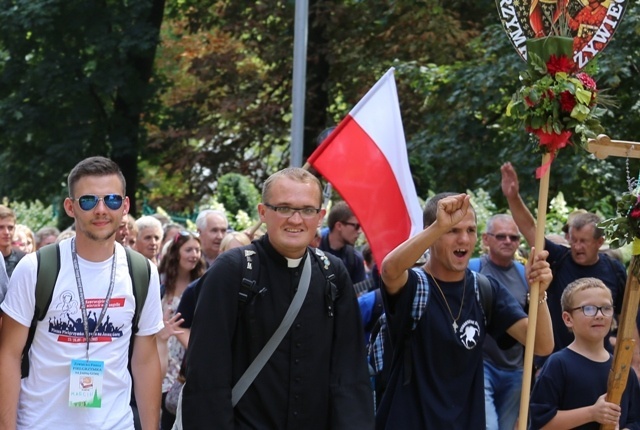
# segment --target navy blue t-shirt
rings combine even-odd
[[[596,402],[599,397],[607,391],[607,383],[613,359],[611,356],[607,362],[595,362],[567,348],[566,348],[551,355],[543,367],[533,389],[530,402],[531,422],[530,429],[540,429],[550,421],[556,415],[558,410],[566,411],[592,405]],[[640,429],[640,390],[635,372],[631,369],[621,401],[622,414],[620,418],[620,428]],[[596,430],[600,429],[600,424],[593,422],[574,428]]]
[[[494,337],[501,335],[504,331],[526,315],[508,290],[494,279],[489,280],[494,294],[490,326],[485,326],[483,309],[475,296],[472,271],[467,270],[464,286],[464,307],[457,322],[458,328],[454,333],[453,321],[442,296],[432,279],[429,279],[429,297],[426,309],[415,330],[411,331],[412,322],[411,310],[418,283],[418,272],[411,270],[406,286],[397,295],[391,296],[384,294],[392,344],[397,345],[402,336],[409,334],[410,349],[403,352],[411,358],[402,357],[393,365],[387,388],[379,406],[376,421],[376,429],[485,429],[485,405],[484,401],[482,345],[487,332]],[[446,283],[438,280],[453,315],[458,316],[463,292],[463,282]]]

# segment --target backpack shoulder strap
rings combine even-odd
[[[469,260],[468,267],[471,270],[475,272],[480,272],[482,267],[481,258],[477,257],[478,258],[473,258]]]
[[[125,248],[129,273],[132,282],[135,301],[135,307],[132,330],[132,334],[137,333],[139,320],[141,311],[146,299],[149,287],[150,277],[150,272],[151,270],[149,260],[141,254],[129,248]]]
[[[418,283],[412,304],[412,308],[411,312],[413,321],[411,331],[415,330],[425,310],[428,303],[430,289],[429,282],[426,272],[421,268],[415,268],[414,271],[418,276]]]
[[[321,269],[325,278],[325,302],[327,313],[330,318],[334,316],[334,304],[340,293],[336,284],[336,276],[330,261],[325,252],[318,248],[314,248],[308,247],[309,254],[313,255]]]
[[[515,261],[514,259],[514,265],[516,268],[521,278],[526,286],[528,287],[528,282],[526,281],[525,270],[525,265],[518,261]]]
[[[476,297],[481,307],[485,320],[485,325],[489,325],[491,322],[493,303],[493,290],[489,279],[484,275],[480,273],[472,272],[474,279],[474,284],[476,291]]]
[[[36,327],[38,322],[43,320],[47,312],[51,302],[54,288],[56,283],[60,268],[60,249],[58,244],[49,244],[36,251],[37,267],[37,274],[35,290],[35,306],[34,313],[29,330],[27,340],[23,349],[21,363],[21,375],[23,379],[29,375],[29,361],[28,357],[31,344],[35,335]]]
[[[266,287],[260,288],[258,284],[260,265],[257,247],[254,243],[252,243],[242,250],[242,278],[238,293],[238,301],[239,313],[248,304],[250,303],[257,294],[262,294],[267,291]]]

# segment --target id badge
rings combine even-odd
[[[102,389],[104,373],[104,361],[77,359],[71,361],[70,372],[69,403],[69,407],[96,408],[100,408],[103,394]]]

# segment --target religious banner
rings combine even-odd
[[[595,62],[589,62],[606,47],[619,25],[627,6],[627,0],[495,0],[504,29],[520,57],[527,61],[527,68],[520,75],[521,86],[513,95],[506,112],[507,116],[521,122],[525,131],[536,137],[537,142],[536,149],[543,153],[541,166],[536,172],[536,178],[540,180],[536,226],[535,250],[544,249],[546,216],[551,163],[559,150],[569,145],[587,147],[589,139],[593,139],[605,131],[599,121],[605,111],[602,106],[608,101],[602,95],[593,76],[597,69]],[[524,369],[531,369],[533,362],[533,351],[538,309],[539,283],[533,283],[530,287],[529,328],[527,332],[524,359]],[[522,385],[518,430],[525,430],[528,420],[531,373],[524,371]]]
[[[573,38],[573,59],[580,70],[592,59],[606,47],[618,27],[627,6],[628,0],[496,0],[501,22],[514,47],[523,59],[527,61],[527,50],[526,41],[530,39],[558,35],[567,36]]]

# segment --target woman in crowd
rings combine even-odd
[[[28,226],[21,224],[15,225],[14,234],[12,242],[12,246],[26,253],[30,253],[35,251],[35,237],[33,232]]]
[[[159,269],[159,273],[165,278],[161,290],[163,295],[162,304],[165,322],[165,328],[158,335],[158,347],[161,358],[166,364],[166,373],[162,386],[163,395],[162,400],[162,410],[161,429],[168,430],[172,428],[175,416],[165,408],[164,401],[167,393],[175,381],[178,375],[188,341],[188,337],[186,333],[176,330],[176,323],[180,323],[179,316],[175,314],[183,292],[190,282],[202,276],[205,270],[205,263],[201,253],[201,242],[197,236],[187,231],[181,231],[175,235],[168,249],[167,253],[161,261]]]

